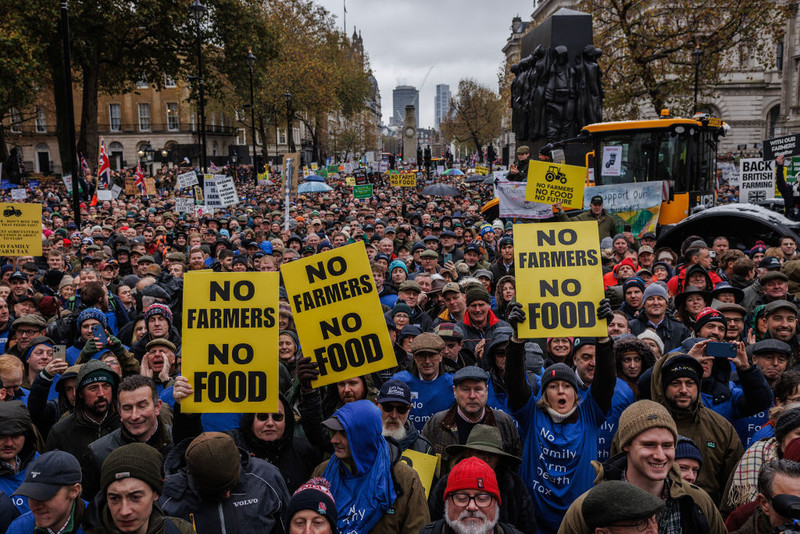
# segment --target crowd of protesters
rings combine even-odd
[[[597,316],[607,327],[606,337],[520,338],[517,327],[527,316],[516,295],[527,290],[515,278],[513,225],[481,214],[492,188],[447,178],[463,195],[425,198],[418,189],[391,189],[385,175],[374,174],[375,197],[357,201],[342,180],[330,180],[331,193],[293,196],[286,207],[281,185],[254,181],[244,168],[235,170],[240,203],[210,215],[175,212],[174,170],[165,170],[155,195],[96,201],[91,178],[85,183],[80,227],[61,184],[40,183],[27,200],[43,204],[42,255],[5,257],[0,272],[0,530],[12,533],[134,532],[139,533],[235,532],[385,534],[505,534],[617,532],[782,532],[800,491],[800,343],[797,320],[800,291],[800,257],[792,236],[741,244],[735,235],[689,236],[677,250],[661,246],[652,232],[633,237],[595,196],[580,220],[598,221],[606,298],[597,305]],[[279,271],[284,263],[358,242],[366,248],[396,361],[386,370],[316,389],[317,365],[302,349],[286,291],[281,287],[279,309],[280,406],[275,413],[194,414],[181,412],[181,402],[194,392],[182,369],[182,334],[183,277],[188,271],[243,272]],[[405,452],[442,456],[428,492]],[[556,205],[553,220],[570,220]]]

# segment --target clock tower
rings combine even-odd
[[[416,159],[418,139],[416,125],[415,110],[414,106],[408,105],[405,109],[405,118],[402,133],[403,145],[404,163],[416,164]]]

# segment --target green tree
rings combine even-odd
[[[604,75],[606,117],[616,119],[635,118],[653,109],[656,113],[669,105],[681,114],[691,112],[696,57],[691,53],[700,49],[700,79],[707,94],[734,65],[735,58],[742,48],[760,58],[764,66],[774,59],[774,46],[781,37],[787,8],[771,0],[677,0],[667,3],[648,0],[579,0],[578,8],[593,15],[595,45],[602,49],[605,55],[600,60]]]
[[[444,137],[450,142],[469,144],[472,148],[480,154],[483,146],[489,143],[499,136],[501,131],[501,124],[504,108],[499,95],[486,87],[473,80],[465,79],[459,82],[458,90],[451,102],[449,114],[442,122],[440,126]]]

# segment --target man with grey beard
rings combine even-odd
[[[445,495],[445,517],[422,528],[419,534],[522,534],[512,525],[498,521],[501,501],[500,492],[495,473],[488,464],[476,457],[469,457],[456,464],[449,475]]]
[[[377,398],[378,405],[381,411],[383,436],[391,438],[398,442],[402,451],[409,449],[426,454],[434,454],[433,446],[428,440],[421,436],[419,432],[408,419],[411,406],[411,393],[408,385],[400,380],[394,378],[384,383]]]

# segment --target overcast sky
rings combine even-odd
[[[502,49],[509,35],[512,18],[517,15],[528,21],[533,8],[533,0],[502,0],[495,2],[472,0],[345,0],[347,8],[346,22],[348,35],[352,35],[354,26],[361,32],[365,48],[381,92],[383,122],[387,125],[392,111],[392,90],[398,85],[412,85],[419,89],[429,69],[433,67],[420,92],[420,125],[428,128],[434,126],[434,107],[435,85],[444,83],[449,85],[452,94],[456,93],[459,79],[472,78],[497,91],[497,72],[504,59]],[[343,26],[343,0],[314,0],[333,14],[339,27]]]

